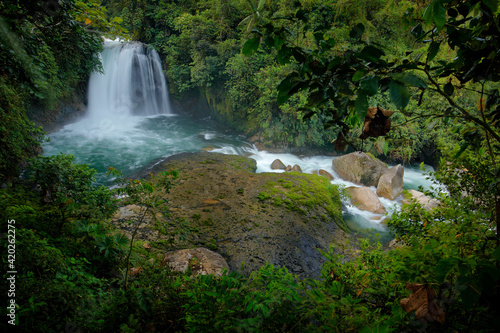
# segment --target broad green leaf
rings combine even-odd
[[[322,91],[316,91],[312,93],[311,93],[308,98],[308,106],[316,106],[323,102],[324,100],[324,96]]]
[[[438,282],[443,283],[447,276],[457,265],[459,261],[459,259],[455,258],[448,258],[444,259],[441,259],[437,264],[435,269],[436,277]]]
[[[298,77],[298,73],[292,73],[284,79],[281,82],[278,86],[278,104],[282,104],[283,103],[291,97],[290,91],[298,84],[302,82],[300,78]]]
[[[427,88],[427,84],[423,80],[416,76],[412,74],[408,73],[404,74],[396,75],[393,77],[398,81],[407,85],[410,86],[418,88],[423,88],[423,89]]]
[[[306,56],[305,56],[300,48],[297,47],[292,49],[292,53],[294,57],[297,61],[302,63],[306,61]]]
[[[362,36],[365,30],[365,26],[361,23],[358,23],[350,32],[349,36],[354,39],[360,39]]]
[[[355,109],[356,113],[359,117],[359,119],[364,120],[368,110],[368,103],[367,96],[364,94],[359,94],[355,102]]]
[[[454,92],[454,87],[452,83],[450,82],[449,82],[445,84],[443,88],[444,92],[449,96],[452,96]]]
[[[434,59],[438,52],[440,47],[440,42],[434,42],[434,41],[429,45],[428,52],[427,61],[431,61]]]
[[[442,3],[442,0],[433,0],[426,9],[424,13],[424,19],[428,24],[433,23],[435,24],[438,30],[443,29],[446,22],[446,10]]]
[[[366,92],[368,96],[372,96],[376,94],[378,92],[379,86],[379,81],[377,76],[373,75],[361,79],[360,83],[360,87]]]
[[[260,43],[260,37],[253,37],[255,38],[248,39],[244,44],[242,49],[242,53],[246,56],[248,56],[257,51],[258,48]]]
[[[482,2],[494,13],[496,13],[498,9],[500,0],[483,0]]]
[[[408,88],[403,84],[395,80],[391,80],[389,86],[389,93],[391,101],[392,101],[399,110],[403,109],[408,105],[410,98],[410,94]]]
[[[500,261],[500,245],[494,252],[492,256],[492,257],[498,261]]]
[[[365,72],[361,70],[359,70],[353,75],[352,80],[353,82],[357,82],[361,80],[365,74]]]
[[[422,28],[422,24],[420,23],[418,23],[411,31],[411,33],[414,37],[418,39],[424,35],[424,32]]]
[[[278,62],[282,65],[285,64],[290,63],[290,58],[292,55],[292,49],[288,47],[284,46],[278,51],[277,58]]]
[[[381,57],[385,55],[385,53],[380,49],[374,46],[370,45],[368,45],[361,50],[358,55],[361,59],[364,59],[368,61],[377,62]]]
[[[480,297],[480,293],[477,287],[470,283],[467,283],[464,289],[460,291],[460,296],[462,300],[462,303],[465,309],[469,310],[473,309],[475,304],[479,298]]]

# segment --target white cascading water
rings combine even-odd
[[[103,73],[93,73],[89,81],[88,108],[88,116],[95,121],[99,121],[106,117],[137,115],[148,115],[169,114],[170,110],[167,86],[158,54],[154,49],[147,48],[141,43],[125,43],[114,41],[106,41],[101,57],[103,68]]]

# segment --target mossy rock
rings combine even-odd
[[[243,273],[248,274],[268,262],[274,265],[287,267],[290,271],[304,277],[318,278],[324,257],[320,254],[319,249],[327,251],[330,246],[345,245],[350,237],[342,219],[340,196],[337,188],[322,176],[292,172],[288,173],[256,173],[256,160],[241,156],[202,152],[203,153],[185,153],[173,156],[153,167],[153,172],[179,170],[179,178],[174,181],[175,187],[165,197],[170,208],[170,220],[162,222],[171,229],[178,223],[188,223],[190,231],[185,241],[176,241],[176,248],[189,248],[209,244],[225,257],[231,269],[239,269],[244,262]]]

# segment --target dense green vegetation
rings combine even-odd
[[[274,46],[261,48],[251,57],[244,56],[240,51],[243,44],[254,35],[252,30],[258,23],[262,27],[272,23],[274,29],[286,31],[291,36],[288,57],[299,48],[314,50],[318,48],[318,35],[328,39],[329,54],[343,54],[346,50],[359,48],[349,34],[352,27],[361,22],[365,28],[363,39],[369,41],[373,40],[385,47],[389,57],[396,59],[415,48],[414,39],[408,32],[414,25],[412,18],[423,9],[421,3],[408,1],[371,1],[360,4],[356,1],[230,1],[213,2],[209,1],[110,1],[111,12],[124,18],[123,24],[133,33],[134,37],[154,46],[164,58],[171,91],[175,98],[189,100],[195,96],[208,102],[212,115],[221,121],[246,134],[263,147],[319,147],[331,150],[339,130],[328,126],[335,118],[328,114],[319,112],[311,114],[304,110],[308,107],[307,92],[303,91],[278,105],[278,92],[275,88],[286,76],[298,69],[296,61],[284,63],[286,52],[279,52]],[[429,151],[435,149],[438,138],[424,130],[433,122],[414,122],[408,125],[404,116],[397,114],[393,120],[394,124],[406,124],[385,138],[363,143],[357,139],[356,131],[348,138],[352,149],[360,149],[362,145],[373,153],[395,161],[406,162],[425,159],[431,163],[436,164]],[[412,112],[445,107],[445,103],[439,102],[430,95],[425,95],[419,103],[417,98],[406,108]],[[376,96],[370,97],[370,106],[379,105],[388,109],[396,109],[387,96]],[[295,17],[298,6],[302,17]],[[324,108],[334,107],[328,104]]]
[[[38,1],[30,5],[13,0],[0,3],[0,184],[0,213],[7,251],[15,229],[15,260],[4,251],[3,264],[16,266],[16,323],[24,332],[81,331],[95,332],[202,331],[400,331],[498,332],[500,237],[500,183],[499,2],[494,0],[374,1],[352,0],[324,1],[177,1],[155,0],[131,1]],[[246,277],[235,271],[221,277],[172,273],[155,254],[114,230],[108,222],[120,203],[115,195],[127,193],[129,202],[142,206],[141,218],[130,222],[133,236],[147,214],[162,223],[168,220],[168,203],[158,199],[158,192],[171,191],[176,172],[158,175],[149,180],[123,180],[125,186],[115,190],[93,186],[95,171],[84,165],[73,165],[71,156],[36,157],[42,134],[25,116],[30,105],[41,104],[47,110],[54,110],[59,100],[67,97],[99,66],[95,53],[101,49],[100,34],[119,35],[125,32],[123,25],[135,39],[153,44],[164,57],[173,94],[179,98],[199,94],[207,99],[218,118],[270,145],[325,146],[334,141],[338,149],[350,144],[396,160],[408,161],[437,147],[442,157],[437,179],[448,187],[449,193],[438,195],[442,205],[430,212],[409,204],[388,223],[401,246],[388,250],[365,239],[351,245],[345,258],[333,249],[327,253],[320,281],[299,279],[282,268],[268,265]],[[359,140],[368,106],[377,106],[398,111],[392,118],[394,128],[384,137]],[[5,267],[1,293],[7,294],[10,286]],[[18,179],[20,168],[30,165],[24,179]],[[175,249],[175,240],[181,233],[173,230],[170,246]],[[12,310],[4,308],[2,326],[10,327],[4,318]],[[131,266],[143,268],[139,274],[131,274]],[[272,193],[262,193],[262,200],[271,200]],[[116,176],[120,173],[111,168],[109,173]]]
[[[105,9],[99,6],[97,1],[77,2],[72,0],[60,1],[24,1],[11,0],[0,3],[0,127],[1,131],[0,142],[0,183],[19,175],[19,165],[28,158],[35,155],[39,141],[42,137],[41,132],[27,117],[26,110],[36,105],[40,111],[49,115],[57,113],[60,101],[69,98],[78,90],[86,86],[88,78],[91,72],[100,68],[98,53],[102,48],[101,34],[109,36],[123,35],[127,31],[119,26],[119,19],[109,21],[105,15]]]

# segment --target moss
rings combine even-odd
[[[270,199],[270,202],[276,206],[284,206],[291,210],[306,215],[311,210],[320,207],[324,209],[329,217],[334,219],[341,228],[345,229],[345,225],[342,218],[341,208],[340,191],[338,187],[324,180],[324,178],[317,175],[312,175],[293,172],[283,174],[269,175],[275,179],[268,180],[264,187],[265,190],[260,192],[258,196],[259,200],[264,201]]]

